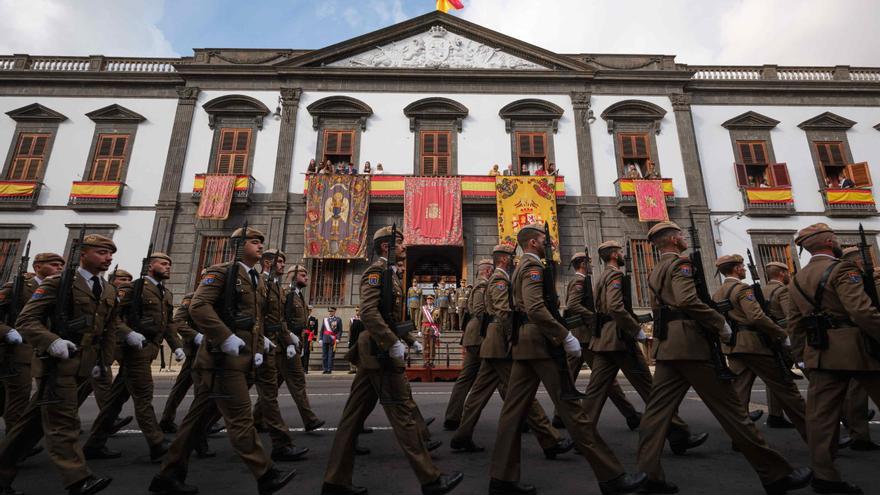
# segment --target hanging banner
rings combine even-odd
[[[669,218],[665,200],[665,196],[663,188],[663,181],[659,180],[637,180],[633,181],[639,221],[646,222],[667,221]]]
[[[533,223],[540,223],[549,222],[553,245],[557,247],[554,251],[554,257],[556,261],[560,260],[558,248],[558,221],[556,197],[555,177],[539,176],[496,176],[496,198],[499,232],[499,242],[512,245],[516,245],[516,236],[521,227]]]
[[[776,204],[793,203],[793,199],[792,192],[790,187],[773,187],[771,188],[747,188],[746,193],[749,204]]]
[[[874,204],[872,192],[870,189],[826,189],[827,200],[828,204]]]
[[[404,218],[404,235],[406,245],[463,246],[461,198],[461,179],[457,177],[405,177]]]
[[[305,227],[305,257],[310,258],[335,259],[366,259],[366,239],[370,189],[370,176],[360,175],[316,174],[309,176],[308,182]]]
[[[212,174],[205,177],[197,214],[198,218],[216,220],[224,220],[228,218],[233,197],[233,193],[236,179],[236,175],[216,174]]]

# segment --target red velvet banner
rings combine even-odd
[[[639,218],[640,222],[659,221],[665,221],[669,219],[665,201],[665,197],[662,180],[637,180],[633,181],[635,188],[635,194]]]
[[[223,220],[227,219],[229,215],[236,179],[236,175],[227,175],[207,175],[202,193],[197,214],[198,218],[206,219]]]
[[[461,182],[459,177],[405,177],[404,218],[404,235],[406,245],[450,245],[459,246],[463,245],[461,202]]]

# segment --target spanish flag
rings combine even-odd
[[[463,9],[464,5],[462,4],[460,0],[436,0],[436,9],[444,13],[448,13],[449,10],[452,9],[458,10]]]

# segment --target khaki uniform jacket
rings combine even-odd
[[[171,323],[173,315],[173,296],[170,290],[166,289],[163,297],[160,293],[158,286],[144,278],[143,294],[143,319],[153,319],[152,333],[145,329],[141,331],[147,340],[141,350],[125,344],[125,337],[133,330],[129,325],[125,316],[133,301],[134,291],[132,287],[121,292],[117,317],[117,342],[124,357],[129,358],[145,359],[151,361],[157,358],[163,340],[167,341],[172,349],[183,347]]]
[[[22,344],[13,346],[12,353],[12,359],[15,364],[30,364],[34,356],[33,346],[24,338]],[[38,286],[36,279],[33,274],[26,274],[18,305],[20,313],[25,304],[30,300],[32,295]],[[5,314],[11,301],[13,286],[13,281],[8,281],[0,290],[0,313]],[[0,342],[6,343],[6,335],[13,327],[9,326],[5,320],[0,322]]]
[[[295,289],[291,288],[285,291],[285,308],[290,314],[291,318],[287,323],[288,330],[292,332],[294,330],[291,326],[301,329],[306,329],[309,325],[308,307],[304,298],[302,288],[298,293]],[[289,303],[290,308],[286,307]]]
[[[72,289],[69,317],[73,319],[85,316],[91,319],[91,325],[86,327],[79,336],[65,336],[77,346],[79,350],[67,360],[57,360],[56,372],[61,376],[89,377],[100,356],[104,366],[108,366],[112,363],[116,335],[116,289],[101,278],[102,290],[101,299],[95,299],[87,282],[80,274],[76,273]],[[16,322],[16,328],[28,342],[32,344],[36,352],[40,354],[46,353],[51,343],[60,337],[47,327],[48,318],[54,310],[61,276],[46,278],[22,309]],[[32,367],[32,376],[37,377],[43,376],[43,361],[34,359]]]
[[[471,292],[471,288],[465,287],[458,287],[455,291],[456,306],[459,313],[463,313],[467,311],[467,300]]]
[[[771,342],[784,340],[788,334],[765,314],[757,300],[751,287],[747,284],[732,278],[726,278],[713,295],[713,301],[722,302],[730,292],[729,298],[732,307],[727,316],[737,324],[738,328],[736,332],[735,347],[731,348],[727,345],[723,345],[723,349],[726,354],[748,354],[773,355],[772,351],[763,342],[760,334],[764,334]]]
[[[174,311],[171,324],[172,331],[176,333],[181,340],[185,352],[188,358],[192,357],[197,349],[195,342],[196,335],[201,332],[195,329],[189,313],[189,308],[194,293],[187,293],[183,298],[180,305]]]
[[[241,316],[253,316],[254,326],[249,330],[229,329],[220,316],[223,303],[223,292],[227,268],[232,262],[211,266],[195,292],[190,307],[190,315],[195,325],[204,333],[205,339],[199,349],[193,367],[197,369],[214,369],[214,361],[210,351],[220,352],[220,345],[234,333],[245,342],[245,349],[240,352],[238,356],[223,355],[223,369],[247,372],[253,368],[253,352],[263,353],[263,321],[262,312],[265,304],[266,290],[262,277],[257,276],[257,287],[253,286],[250,276],[245,268],[239,264],[236,283],[238,290],[238,308]]]
[[[627,351],[628,349],[625,342],[619,338],[618,332],[635,337],[639,334],[640,326],[635,319],[625,308],[622,290],[623,273],[618,269],[607,264],[604,270],[597,281],[595,292],[596,296],[596,307],[598,312],[613,318],[602,326],[598,337],[594,336],[590,343],[590,349],[595,352],[608,352]]]
[[[447,294],[446,290],[441,288],[442,289],[438,289],[437,293],[435,294],[437,307],[441,309],[449,309],[449,297]]]
[[[595,318],[594,312],[587,308],[584,300],[586,279],[585,275],[575,272],[575,276],[569,280],[566,289],[566,304],[565,317],[576,316],[581,316],[584,324],[572,330],[573,334],[583,346],[589,344],[593,334],[593,329]]]
[[[569,331],[553,317],[545,304],[543,297],[543,263],[533,255],[525,253],[512,276],[512,283],[514,294],[514,303],[517,310],[526,314],[528,322],[521,325],[519,332],[518,343],[513,346],[513,360],[546,359],[550,358],[550,345],[561,346]]]
[[[275,346],[275,353],[285,353],[287,345],[294,343],[293,341],[284,318],[285,291],[277,280],[269,280],[268,277],[262,277],[266,286],[266,304],[264,310],[264,334]]]
[[[480,278],[472,291],[467,301],[467,306],[470,318],[464,332],[462,343],[465,347],[472,346],[481,346],[483,338],[480,334],[481,323],[480,319],[485,316],[486,310],[485,293],[488,281],[486,278]]]
[[[711,358],[708,341],[701,333],[701,327],[710,332],[719,333],[723,330],[725,322],[724,317],[700,300],[697,294],[693,278],[693,267],[688,259],[674,253],[665,253],[649,275],[649,284],[652,294],[652,308],[658,310],[663,302],[674,310],[686,313],[692,319],[670,321],[667,326],[668,332],[667,339],[663,340],[655,339],[654,354],[655,360],[692,360],[707,361]]]
[[[865,339],[872,338],[880,344],[880,313],[872,304],[864,289],[861,272],[853,262],[835,259],[828,256],[813,256],[809,263],[795,276],[789,288],[791,297],[789,327],[792,333],[794,345],[793,351],[796,362],[804,362],[808,369],[863,371],[880,371],[880,362],[867,353]],[[805,318],[814,307],[795,286],[795,280],[810,299],[814,301],[816,290],[825,271],[834,261],[838,261],[830,273],[821,302],[821,309],[830,316],[838,320],[849,320],[854,324],[828,330],[829,347],[823,351],[807,346]]]
[[[381,304],[382,284],[389,282],[383,277],[387,264],[387,260],[381,257],[362,274],[360,287],[361,303],[361,319],[364,325],[364,329],[358,338],[356,354],[349,353],[349,359],[359,367],[369,370],[376,370],[381,368],[380,363],[376,356],[376,351],[387,352],[399,339],[382,317],[381,310]],[[393,291],[394,295],[393,318],[397,321],[402,310],[403,300],[403,291],[399,278],[394,276],[390,282],[394,284]],[[406,364],[403,359],[392,359],[393,365],[397,368],[405,368]],[[410,345],[415,340],[409,335],[405,341]]]
[[[426,321],[425,314],[425,309],[429,307],[426,303],[420,307],[417,313],[415,322],[414,322],[417,332],[423,332],[422,327],[422,323]],[[431,319],[438,328],[440,328],[440,319],[441,313],[440,308],[435,306],[431,306],[430,315],[431,313]]]
[[[417,309],[421,307],[421,300],[422,290],[419,288],[410,287],[407,292],[407,305],[409,309]]]
[[[790,299],[789,290],[787,286],[781,282],[774,280],[768,282],[764,288],[764,292],[768,305],[769,312],[768,316],[776,322],[787,320],[788,316],[788,311],[790,304]]]
[[[480,358],[489,359],[510,359],[510,339],[512,327],[512,316],[509,295],[511,289],[510,278],[504,270],[496,267],[486,286],[484,297],[486,313],[493,318],[487,328],[485,337],[480,348]]]

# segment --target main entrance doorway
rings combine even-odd
[[[415,279],[423,290],[423,295],[433,294],[433,285],[436,284],[441,287],[445,285],[457,286],[463,274],[463,248],[456,246],[412,246],[407,248],[406,271],[406,288],[410,287]]]

